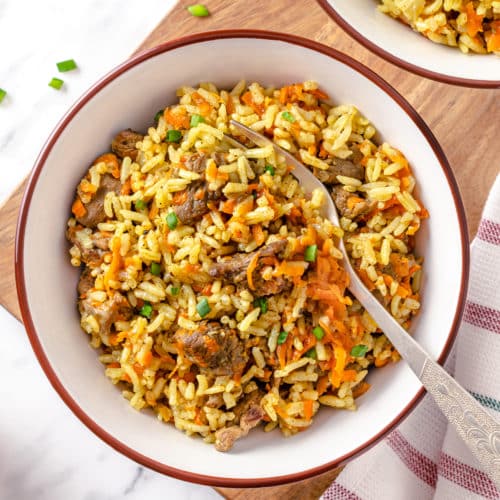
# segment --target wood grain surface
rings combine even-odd
[[[314,0],[293,1],[289,0],[230,0],[204,0],[210,11],[210,16],[205,18],[194,18],[187,13],[186,6],[194,2],[182,0],[176,6],[138,48],[136,53],[172,39],[188,34],[216,29],[243,28],[263,29],[286,32],[314,39],[346,53],[365,64],[393,85],[414,107],[429,125],[443,148],[458,181],[465,207],[471,237],[475,234],[482,208],[489,190],[500,168],[500,145],[498,130],[500,119],[500,91],[473,89],[452,86],[424,79],[399,69],[369,52],[343,32],[326,14]],[[15,289],[14,270],[14,243],[16,219],[25,183],[22,183],[0,209],[0,303],[19,319],[20,315]],[[242,500],[259,499],[317,499],[340,470],[336,470],[308,480],[283,486],[253,489],[216,488],[225,498]]]

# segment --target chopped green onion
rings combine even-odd
[[[53,88],[57,90],[60,90],[64,83],[64,81],[60,79],[56,78],[52,78],[48,85]]]
[[[322,327],[318,326],[314,328],[312,332],[316,339],[320,341],[324,336],[325,333]]]
[[[153,262],[150,267],[151,274],[155,275],[157,276],[161,274],[161,267],[159,263]]]
[[[369,348],[365,345],[359,344],[360,345],[355,345],[351,350],[350,354],[354,357],[362,357],[367,353],[368,349]]]
[[[155,114],[154,119],[155,124],[157,125],[161,116],[163,116],[164,110],[165,109],[161,109]]]
[[[274,167],[270,165],[266,165],[264,169],[264,171],[269,173],[272,176],[276,175],[275,174],[275,169]]]
[[[205,120],[202,116],[197,114],[193,114],[191,117],[190,122],[190,126],[191,128],[195,127],[201,123],[204,123],[205,121]]]
[[[7,92],[3,89],[0,88],[0,103],[2,102],[4,98],[7,94]]]
[[[182,137],[182,133],[178,130],[169,130],[167,131],[166,140],[168,142],[175,142],[175,143],[179,142]]]
[[[309,358],[316,359],[317,357],[317,353],[315,348],[313,347],[304,354],[304,356]]]
[[[260,308],[262,314],[265,314],[268,310],[267,298],[263,297],[261,297],[254,300],[254,306]]]
[[[135,201],[134,205],[135,205],[136,210],[143,210],[146,208],[146,204],[142,199],[138,199],[140,200]]]
[[[314,262],[316,261],[317,253],[317,245],[311,245],[306,247],[304,254],[304,260],[308,262]]]
[[[76,62],[72,59],[68,60],[67,60],[60,62],[57,63],[57,67],[60,73],[61,72],[67,72],[73,70],[77,68]]]
[[[196,308],[198,313],[202,318],[206,316],[210,311],[210,307],[206,298],[204,298],[197,304]]]
[[[170,292],[172,296],[176,296],[178,295],[180,291],[180,287],[176,287],[172,286],[171,285]]]
[[[277,344],[279,345],[283,344],[287,340],[288,334],[288,332],[284,331],[283,331],[278,335]]]
[[[167,224],[170,230],[174,230],[177,227],[178,223],[178,219],[175,213],[173,212],[171,212],[167,215],[166,220]]]
[[[187,9],[191,15],[192,15],[196,17],[205,17],[209,15],[209,12],[206,6],[202,4],[195,4],[187,7]]]
[[[152,305],[148,302],[145,302],[139,312],[140,315],[149,319],[151,316],[153,309]]]
[[[294,123],[296,120],[294,116],[288,111],[284,111],[286,112],[283,112],[281,116],[282,116],[283,119],[291,123]]]

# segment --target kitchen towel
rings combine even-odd
[[[409,417],[380,443],[357,459],[348,464],[322,496],[322,500],[417,500],[500,499],[500,492],[482,470],[478,463],[439,410],[430,396],[426,395]],[[471,262],[468,295],[460,329],[452,352],[444,367],[496,418],[500,421],[500,174],[496,180],[488,198],[476,236],[471,245]]]

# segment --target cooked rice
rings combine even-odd
[[[171,422],[185,433],[201,435],[207,443],[217,442],[216,432],[239,423],[238,407],[251,395],[259,394],[267,432],[278,426],[286,436],[308,428],[321,405],[354,411],[357,397],[370,389],[365,379],[370,366],[380,367],[400,357],[360,304],[346,291],[347,277],[341,265],[342,255],[336,245],[342,236],[353,262],[365,283],[406,329],[420,307],[421,260],[413,255],[414,236],[427,213],[414,194],[415,181],[405,156],[390,145],[373,143],[374,127],[353,105],[332,106],[314,81],[276,89],[240,82],[230,91],[220,91],[209,83],[197,88],[183,87],[178,91],[179,103],[165,108],[158,121],[136,145],[138,152],[136,160],[108,154],[96,160],[78,186],[73,214],[84,213],[107,175],[120,180],[122,193],[109,192],[104,199],[105,221],[86,229],[72,217],[69,222],[71,264],[90,271],[91,286],[80,297],[81,327],[90,337],[92,346],[100,349],[106,376],[119,386],[134,409],[152,408],[160,421]],[[339,229],[320,215],[325,196],[319,190],[306,195],[284,161],[270,148],[235,149],[224,141],[222,133],[232,133],[241,143],[247,141],[228,126],[230,117],[263,132],[303,160],[315,173],[328,171],[337,159],[349,159],[356,148],[362,154],[363,180],[340,174],[337,181],[349,204],[363,203],[371,209],[362,215],[344,212]],[[189,356],[178,336],[181,330],[195,336],[206,320],[217,322],[223,328],[236,330],[238,344],[244,346],[246,362],[240,372],[221,375]],[[268,259],[252,276],[269,283],[282,278],[289,285],[275,294],[266,294],[264,307],[249,281],[238,284],[209,276],[211,267],[229,254],[251,252],[284,238],[287,246],[280,256]],[[210,210],[192,224],[169,225],[168,219],[184,201],[188,189],[204,178],[207,191],[220,194],[208,204]],[[207,158],[204,172],[192,171],[186,164],[201,153]],[[304,261],[305,248],[317,245],[317,256],[314,263]],[[182,136],[178,143],[162,141],[170,130],[179,130]],[[202,116],[204,122],[189,128],[192,115]],[[324,337],[318,338],[311,331],[320,325]],[[200,301],[204,301],[208,311],[200,312]]]
[[[379,10],[391,16],[404,22],[420,33],[434,42],[458,48],[464,53],[472,52],[481,54],[494,53],[500,56],[500,0],[380,0]]]

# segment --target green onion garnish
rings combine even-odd
[[[153,309],[152,305],[148,302],[145,302],[139,312],[140,315],[149,319],[151,316]]]
[[[150,267],[150,273],[157,276],[161,274],[161,267],[159,263],[153,262]]]
[[[270,165],[266,165],[264,169],[264,171],[269,173],[272,176],[276,175],[275,174],[275,169],[274,167]]]
[[[187,7],[187,9],[191,15],[192,15],[196,17],[205,17],[209,15],[209,12],[206,6],[202,4],[195,4]]]
[[[360,345],[355,345],[351,350],[350,354],[354,357],[362,357],[367,353],[368,349],[369,348],[365,345],[359,344]]]
[[[263,297],[261,297],[254,300],[254,306],[260,308],[262,314],[265,314],[268,310],[267,298]]]
[[[142,199],[138,199],[140,200],[135,201],[134,205],[135,205],[136,210],[143,210],[146,208],[146,204]]]
[[[2,102],[4,98],[7,94],[7,92],[3,89],[0,88],[0,103]]]
[[[171,295],[174,296],[178,295],[180,290],[180,287],[177,287],[171,286],[170,291]]]
[[[304,260],[308,262],[314,262],[316,261],[317,253],[317,245],[311,245],[306,247],[304,254]]]
[[[178,219],[175,213],[173,212],[171,212],[167,215],[166,220],[167,224],[170,230],[174,230],[177,227],[178,223]]]
[[[294,123],[296,120],[294,116],[288,111],[284,111],[286,112],[283,112],[281,116],[282,116],[283,119],[291,123]]]
[[[191,128],[195,127],[199,124],[205,122],[205,120],[202,116],[197,114],[193,114],[191,117],[190,122],[190,126]]]
[[[166,140],[168,142],[175,142],[175,143],[179,142],[182,137],[182,133],[178,130],[169,130],[167,131]]]
[[[288,332],[284,331],[283,331],[278,335],[277,344],[279,345],[283,344],[287,340],[288,334]]]
[[[325,333],[322,327],[318,326],[314,328],[313,328],[312,332],[316,339],[320,341],[324,337]]]
[[[157,125],[161,116],[163,116],[164,110],[165,109],[161,109],[155,114],[154,119],[155,124]]]
[[[57,63],[57,67],[60,73],[61,72],[67,72],[73,70],[77,68],[76,62],[72,59],[68,60],[67,60],[60,62]]]
[[[64,81],[60,79],[56,78],[52,78],[48,85],[53,88],[57,90],[60,90],[64,83]]]
[[[304,354],[304,356],[309,358],[316,359],[317,357],[317,353],[315,348],[313,347]]]
[[[198,313],[202,318],[206,316],[210,311],[210,307],[206,298],[204,298],[197,304],[196,308]]]

